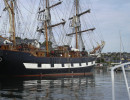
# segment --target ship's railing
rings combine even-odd
[[[111,72],[112,84],[112,100],[115,100],[115,90],[114,77],[114,73],[115,69],[120,68],[122,69],[123,74],[125,82],[125,84],[127,89],[129,100],[130,100],[130,87],[128,86],[128,82],[125,71],[124,66],[128,65],[129,63],[130,65],[130,62],[126,63],[124,63],[111,68]]]

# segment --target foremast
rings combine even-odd
[[[11,0],[9,4],[9,1],[8,0],[4,0],[5,5],[6,7],[4,8],[8,11],[9,15],[9,20],[10,26],[9,27],[10,39],[9,39],[12,43],[13,41],[13,46],[15,47],[16,46],[16,42],[15,35],[16,34],[15,31],[15,17],[14,8],[15,0]]]

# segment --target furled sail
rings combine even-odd
[[[8,11],[9,15],[9,21],[10,25],[9,26],[10,40],[13,41],[13,34],[15,31],[13,27],[13,20],[14,20],[13,16],[12,12],[13,13],[12,9],[9,4],[8,2],[10,2],[8,0],[4,0],[4,1],[6,8],[4,8]],[[11,5],[11,0],[10,3]]]

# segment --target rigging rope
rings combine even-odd
[[[19,2],[23,7],[25,10],[32,14],[36,14],[33,12],[32,12],[29,10],[19,1]],[[29,5],[29,7],[30,7],[30,6]]]

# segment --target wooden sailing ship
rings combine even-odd
[[[25,42],[18,43],[16,36],[16,32],[15,30],[16,26],[15,21],[15,17],[14,6],[17,2],[14,0],[3,0],[5,5],[5,6],[4,10],[8,12],[9,18],[9,29],[10,37],[6,38],[2,36],[0,36],[0,38],[6,40],[6,43],[1,44],[0,47],[0,75],[3,76],[23,76],[21,77],[28,76],[59,76],[80,75],[88,75],[92,74],[91,72],[95,64],[95,62],[97,55],[95,54],[99,54],[103,48],[105,43],[104,42],[96,47],[89,53],[89,52],[85,50],[85,46],[83,42],[82,33],[95,30],[95,28],[85,29],[87,30],[81,30],[81,26],[80,19],[81,16],[87,13],[90,13],[90,9],[83,12],[79,13],[79,0],[74,0],[74,4],[75,14],[71,17],[69,19],[71,23],[71,25],[70,25],[73,30],[73,32],[68,34],[67,32],[66,37],[68,38],[74,36],[75,36],[75,44],[74,42],[75,47],[72,47],[72,45],[65,45],[67,44],[61,45],[57,45],[54,37],[55,37],[51,29],[57,26],[61,25],[65,26],[66,22],[63,18],[62,20],[63,21],[56,24],[51,24],[51,14],[50,10],[59,5],[63,2],[59,1],[51,6],[49,0],[42,0],[45,2],[44,9],[39,8],[38,15],[38,20],[41,25],[41,27],[37,27],[36,31],[39,35],[43,34],[44,36],[43,48],[39,47],[38,42],[32,43],[34,42],[29,42],[27,38],[27,40],[21,40],[23,39],[20,40]],[[35,45],[37,44],[38,46]]]

